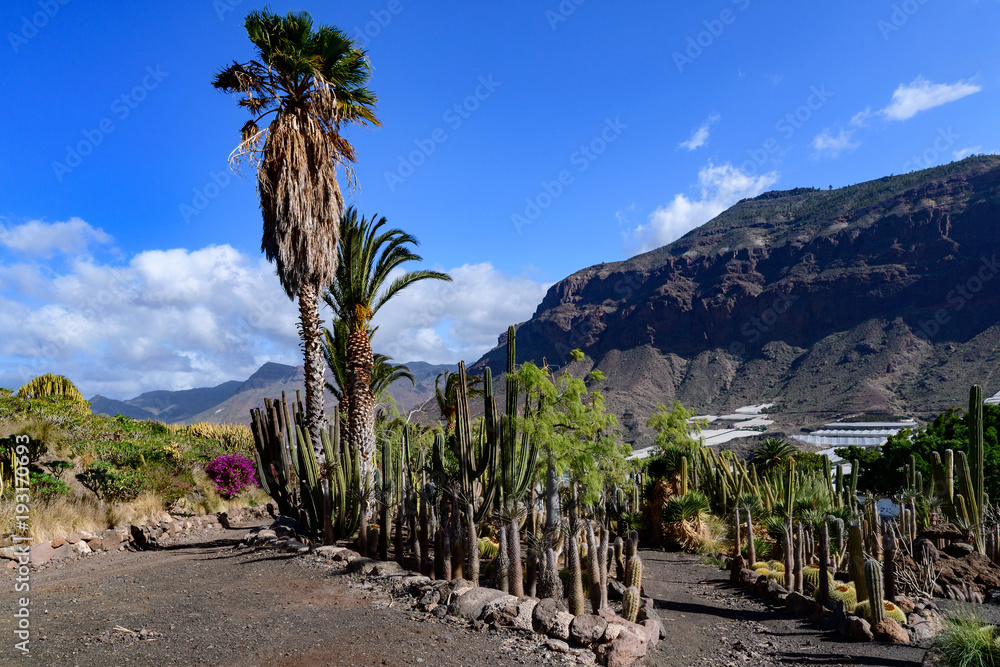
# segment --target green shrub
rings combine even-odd
[[[71,489],[68,484],[47,474],[30,472],[30,491],[33,498],[42,502],[47,502],[59,495],[67,495]]]
[[[1000,638],[996,627],[983,621],[974,611],[968,610],[947,616],[945,627],[934,644],[944,657],[948,667],[993,667],[1000,664]]]
[[[129,502],[137,497],[144,487],[144,478],[138,471],[130,469],[121,469],[103,460],[93,464],[83,473],[77,474],[77,479],[87,488],[96,494],[100,500],[111,502]]]

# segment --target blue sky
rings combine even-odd
[[[968,154],[1000,150],[1000,130],[995,121],[1000,86],[997,0],[816,3],[715,0],[711,2],[615,4],[570,0],[505,5],[403,0],[348,2],[270,3],[275,12],[308,9],[316,22],[338,24],[368,49],[383,128],[347,130],[359,156],[351,202],[418,236],[426,266],[453,272],[455,284],[419,287],[382,313],[376,347],[400,360],[471,361],[490,348],[507,324],[529,318],[550,284],[593,263],[618,260],[673,240],[742,198],[770,189],[840,186],[948,162]],[[295,311],[259,252],[261,228],[253,181],[233,175],[226,162],[247,116],[209,83],[216,69],[254,56],[242,24],[246,11],[263,5],[247,0],[194,0],[131,4],[128,10],[82,0],[7,0],[0,11],[0,83],[8,94],[0,136],[0,384],[14,388],[40,372],[62,372],[87,394],[127,397],[152,388],[178,389],[244,378],[266,360],[296,363]]]

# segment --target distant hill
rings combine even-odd
[[[781,418],[776,428],[814,425],[840,414],[879,412],[928,418],[953,405],[962,405],[975,382],[992,394],[1000,385],[1000,156],[975,156],[948,165],[830,190],[809,188],[772,192],[742,201],[675,242],[624,261],[593,266],[577,272],[552,286],[531,318],[517,327],[517,360],[560,366],[570,363],[569,351],[580,347],[607,378],[600,388],[630,441],[643,444],[653,439],[644,424],[657,404],[679,400],[698,413],[722,415],[742,405],[775,401]],[[490,364],[495,373],[504,367],[505,349],[498,346],[470,368],[473,373]]]
[[[290,398],[294,398],[296,390],[304,391],[304,367],[267,362],[244,382],[230,381],[211,388],[201,388],[178,391],[158,391],[146,392],[135,398],[121,401],[97,395],[90,399],[91,409],[94,414],[123,415],[139,419],[155,419],[169,423],[191,423],[204,421],[215,423],[249,423],[250,408],[263,405],[264,398],[279,398],[283,390]],[[394,382],[389,391],[402,411],[409,410],[434,396],[434,380],[439,373],[457,370],[457,366],[427,364],[423,362],[410,362],[409,366],[416,382],[415,386],[405,379]],[[326,396],[326,410],[330,410],[337,405],[331,395]]]

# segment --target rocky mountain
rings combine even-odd
[[[90,399],[92,412],[112,415],[119,414],[139,419],[155,419],[169,423],[191,423],[205,421],[215,423],[249,423],[250,409],[263,404],[264,398],[279,398],[283,390],[289,397],[294,397],[296,389],[302,391],[304,386],[304,367],[267,362],[244,382],[230,381],[211,388],[201,388],[179,391],[159,391],[147,392],[135,398],[122,401],[111,399],[98,395]],[[423,362],[409,362],[415,384],[405,379],[394,382],[390,387],[390,394],[402,411],[409,410],[434,397],[434,382],[437,375],[446,371],[456,371],[458,366],[434,365]],[[331,396],[327,394],[326,409],[331,410],[337,403]]]
[[[583,269],[552,286],[530,320],[517,328],[517,358],[560,367],[568,363],[570,350],[579,347],[608,378],[601,388],[630,440],[643,444],[652,438],[643,425],[657,404],[679,400],[699,413],[723,414],[742,405],[776,401],[786,433],[844,413],[873,412],[931,417],[947,407],[966,403],[969,384],[978,383],[992,394],[1000,379],[1000,156],[975,156],[949,165],[830,190],[808,188],[771,192],[742,201],[675,242],[627,260]],[[472,367],[503,369],[505,350],[499,346]]]

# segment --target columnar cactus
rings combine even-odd
[[[468,559],[467,578],[477,587],[479,583],[480,564],[479,549],[479,540],[476,528],[475,515],[474,507],[472,502],[468,501],[465,506],[464,516],[466,524],[465,534],[467,545]]]
[[[797,538],[795,548],[794,576],[795,580],[795,589],[798,593],[802,593],[804,589],[804,574],[803,569],[805,565],[804,558],[804,536],[802,522],[796,523]]]
[[[897,550],[897,545],[894,532],[890,529],[884,531],[883,538],[884,553],[883,564],[883,578],[885,599],[891,602],[895,602],[896,598],[896,580],[895,575],[894,562]]]
[[[749,562],[753,563],[757,562],[751,511],[748,507],[746,510],[747,538]]]
[[[600,584],[601,580],[599,558],[599,547],[594,532],[592,522],[586,522],[585,534],[587,546],[587,568],[589,580],[589,591],[592,609],[595,614],[599,611],[601,602]]]
[[[575,535],[571,533],[568,538],[567,553],[569,574],[570,578],[569,587],[570,589],[568,597],[569,601],[569,612],[576,616],[585,613],[584,594],[580,558],[580,554]]]
[[[608,586],[608,569],[609,532],[606,526],[602,526],[598,561],[598,565],[600,573],[600,583],[599,581],[600,595],[599,608],[608,608],[608,596],[607,592]]]
[[[641,598],[639,588],[632,586],[626,588],[623,597],[623,608],[622,617],[633,623],[636,622]]]
[[[857,523],[849,525],[848,534],[848,549],[850,553],[850,572],[857,594],[857,599],[859,602],[868,599],[869,595],[864,574],[864,565],[863,542],[861,527]]]
[[[498,539],[499,543],[498,554],[494,562],[494,574],[497,586],[497,589],[505,593],[509,592],[509,556],[507,532],[507,528],[506,524],[501,523],[498,532]]]
[[[794,580],[794,545],[791,521],[785,524],[784,535],[784,579],[783,584],[786,590],[792,591]]]
[[[637,550],[636,545],[631,536],[625,540],[624,551],[624,556],[626,563],[632,557],[636,555]]]
[[[682,497],[688,493],[688,461],[687,456],[681,456],[680,473],[680,488]]]
[[[615,538],[614,549],[614,557],[616,569],[616,579],[620,582],[624,582],[625,572],[624,541],[620,536]]]
[[[819,545],[819,580],[817,588],[817,600],[826,607],[829,603],[830,582],[829,577],[829,558],[830,552],[829,529],[828,521],[824,519],[820,528]]]
[[[870,605],[871,623],[874,625],[885,619],[885,607],[884,603],[882,573],[878,561],[871,559],[864,564],[864,579],[868,590]]]
[[[538,554],[536,549],[529,549],[527,555],[527,575],[526,594],[530,597],[536,597],[538,582],[539,571],[538,562]]]
[[[629,559],[626,570],[625,585],[628,587],[633,586],[641,591],[643,568],[641,558],[637,555]]]
[[[523,583],[523,573],[521,557],[519,526],[516,515],[510,522],[507,527],[508,571],[508,578],[509,594],[520,597],[524,596]]]
[[[742,544],[741,527],[742,519],[740,507],[733,510],[733,543],[734,547],[732,556],[737,557],[742,555]]]

